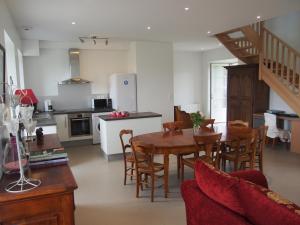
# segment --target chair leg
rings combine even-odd
[[[154,200],[154,190],[155,186],[153,185],[155,185],[155,181],[154,174],[151,174],[151,202],[155,201]]]
[[[181,177],[181,182],[185,181],[184,180],[184,165],[182,160],[179,162],[181,163],[180,168],[181,172],[180,179]]]
[[[261,153],[259,156],[259,169],[262,173],[263,171],[263,157]]]
[[[273,138],[272,147],[273,149],[277,141],[277,138]]]
[[[134,162],[132,162],[131,165],[131,178],[129,179],[133,180],[134,164]]]
[[[181,159],[181,155],[178,154],[177,157],[177,176],[178,180],[180,177],[180,173]]]
[[[126,185],[127,175],[127,164],[125,161],[124,168],[124,185]]]
[[[140,175],[137,171],[136,176],[136,198],[139,198],[139,194],[140,184]]]
[[[234,162],[234,171],[237,171],[238,169],[238,161],[236,159]]]
[[[226,171],[226,159],[222,158],[222,168],[225,173]]]

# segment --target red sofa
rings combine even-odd
[[[265,176],[258,171],[242,171],[229,174],[220,171],[201,161],[197,161],[195,169],[196,180],[188,180],[182,183],[181,187],[181,191],[186,207],[187,225],[248,225],[252,224],[259,225],[300,225],[300,208],[293,203],[280,197],[278,194],[269,190]]]

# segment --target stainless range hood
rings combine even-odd
[[[70,70],[70,74],[71,78],[63,81],[59,83],[59,85],[63,85],[78,84],[86,84],[91,82],[80,77],[80,64],[79,59],[80,51],[79,49],[71,48],[73,49],[69,49],[69,56]]]

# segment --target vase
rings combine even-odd
[[[4,150],[3,163],[3,172],[7,174],[19,173],[19,163],[17,146],[16,137],[12,136],[7,142]],[[20,142],[19,141],[19,145],[21,156],[21,164],[24,170],[25,168],[26,170],[28,163],[26,155],[25,150],[25,149],[22,143]]]
[[[197,126],[193,126],[193,132],[194,134],[198,134],[199,133],[200,125],[195,125]]]

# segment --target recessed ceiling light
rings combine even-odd
[[[185,11],[189,11],[189,7],[185,7],[185,9],[184,7]]]
[[[261,16],[258,16],[255,18],[260,19],[261,19]]]
[[[151,30],[151,27],[149,26],[148,25],[147,30]]]
[[[24,32],[25,31],[29,31],[32,30],[32,27],[28,26],[27,26],[23,27]]]
[[[222,46],[222,43],[219,43],[219,46]]]
[[[76,25],[76,22],[73,22],[70,24],[75,25]]]
[[[207,34],[211,34],[211,31],[207,31]]]

